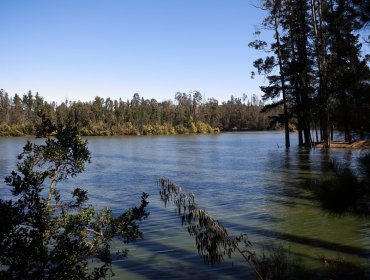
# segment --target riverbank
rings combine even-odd
[[[352,143],[341,141],[333,141],[331,144],[331,148],[350,149],[370,149],[370,141],[368,140],[357,140],[359,141],[351,142]],[[314,146],[317,148],[324,148],[324,143],[319,143]]]
[[[173,125],[168,123],[160,124],[152,124],[136,126],[129,122],[118,125],[109,125],[104,123],[90,124],[86,126],[80,126],[79,131],[82,136],[111,136],[140,135],[166,135],[189,134],[196,134],[219,133],[220,129],[217,127],[212,127],[210,124],[199,121],[195,122],[192,122],[187,125]],[[0,124],[0,137],[11,137],[36,136],[36,128],[37,124],[27,123],[23,125],[14,124],[10,125],[6,124]]]

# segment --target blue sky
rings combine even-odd
[[[0,87],[12,95],[25,93],[29,90],[38,91],[45,99],[60,102],[66,99],[87,101],[93,100],[95,96],[126,99],[130,99],[135,92],[146,98],[155,98],[159,101],[173,99],[176,92],[188,92],[192,90],[199,90],[208,98],[213,97],[221,101],[227,100],[232,94],[236,96],[256,94],[260,94],[259,86],[263,80],[250,78],[253,60],[260,55],[248,47],[248,43],[254,39],[253,33],[261,22],[264,16],[263,12],[253,7],[248,0],[102,0],[65,0],[61,1],[47,0],[43,1],[35,0],[0,0],[0,62]]]

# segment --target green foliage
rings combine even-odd
[[[182,225],[187,225],[187,228],[190,235],[195,237],[196,246],[199,254],[203,259],[205,263],[215,264],[221,262],[225,256],[230,258],[233,252],[238,251],[250,265],[255,269],[256,261],[256,255],[249,249],[252,245],[245,234],[237,236],[230,236],[228,232],[218,220],[216,220],[203,209],[198,206],[195,202],[195,197],[193,193],[185,193],[182,188],[177,186],[169,180],[165,178],[160,178],[158,181],[161,187],[160,193],[161,199],[166,207],[170,201],[177,207],[177,213],[181,218]],[[261,278],[257,270],[255,270],[257,276],[261,279]]]
[[[289,131],[288,123],[292,118],[296,118],[299,145],[311,146],[313,141],[311,134],[312,127],[317,131],[317,141],[322,141],[330,148],[331,129],[335,128],[343,132],[345,141],[351,142],[355,133],[362,139],[370,132],[368,122],[370,104],[368,94],[369,90],[370,70],[360,42],[359,30],[367,25],[367,13],[363,11],[365,1],[313,0],[309,1],[295,0],[283,1],[269,0],[263,0],[260,7],[269,13],[262,23],[265,28],[274,31],[270,43],[260,40],[259,36],[261,32],[255,32],[256,39],[248,45],[259,51],[263,50],[268,55],[264,58],[259,58],[254,61],[254,65],[259,75],[264,75],[268,84],[260,87],[263,94],[262,99],[271,101],[265,107],[265,111],[283,104],[286,135],[286,143],[288,143]]]
[[[176,134],[176,132],[173,126],[167,123],[166,123],[162,125],[158,124],[152,125],[144,125],[143,128],[143,134],[146,135],[171,135]]]
[[[81,133],[81,135],[88,136],[92,135],[95,136],[107,136],[111,135],[111,133],[109,127],[104,124],[105,123],[99,122],[98,123],[91,125],[86,126],[88,127],[83,127],[80,129]]]
[[[194,90],[189,94],[177,93],[175,97],[176,104],[170,100],[158,102],[154,99],[149,100],[142,98],[136,93],[131,101],[114,100],[97,97],[92,102],[73,102],[67,101],[57,105],[53,102],[49,103],[37,94],[34,97],[30,91],[21,98],[10,98],[6,92],[0,89],[0,136],[12,136],[35,135],[37,127],[41,124],[43,115],[58,125],[65,125],[69,122],[78,127],[80,134],[84,136],[138,135],[164,135],[198,133],[211,133],[223,130],[263,130],[269,128],[268,117],[281,109],[277,108],[271,113],[260,112],[264,104],[253,94],[250,101],[244,93],[242,99],[231,96],[230,100],[221,104],[211,97],[208,101],[203,100],[200,92]]]
[[[21,124],[23,125],[17,124],[6,124],[2,123],[4,124],[0,124],[0,136],[17,136],[30,135],[34,134],[34,127],[31,123]]]
[[[177,125],[176,127],[175,125],[175,130],[177,134],[187,134],[189,133],[189,129],[185,127],[182,125]]]
[[[47,137],[45,144],[39,145],[28,142],[18,158],[17,171],[13,171],[10,176],[6,177],[5,182],[12,187],[13,199],[8,201],[0,200],[0,233],[0,279],[103,279],[112,274],[111,265],[112,256],[111,249],[111,240],[119,239],[126,243],[142,236],[138,222],[147,217],[149,213],[145,211],[147,204],[147,194],[143,193],[140,206],[128,210],[118,216],[113,215],[109,207],[97,212],[92,206],[87,204],[88,198],[86,189],[77,188],[73,191],[71,200],[65,200],[58,187],[61,182],[84,171],[85,163],[90,161],[90,153],[87,147],[87,142],[81,139],[76,128],[69,124],[55,128],[48,119],[44,117],[39,132],[39,136],[45,136],[55,134],[54,138]],[[93,269],[88,263],[94,260],[98,261]]]
[[[210,133],[214,132],[214,130],[210,125],[203,122],[198,121],[196,124],[196,132],[199,133]]]

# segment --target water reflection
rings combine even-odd
[[[142,190],[150,194],[149,210],[152,214],[143,226],[145,240],[131,246],[131,254],[127,260],[114,262],[119,273],[117,277],[124,275],[125,279],[176,278],[184,278],[203,279],[208,276],[217,279],[246,279],[250,273],[242,258],[236,257],[231,261],[214,267],[204,265],[198,255],[193,240],[179,221],[172,208],[164,208],[159,198],[159,188],[154,184],[159,175],[165,177],[195,194],[198,204],[226,226],[232,234],[247,233],[257,251],[266,244],[286,242],[294,253],[304,255],[307,261],[311,262],[319,256],[340,253],[359,264],[368,261],[370,246],[370,230],[368,220],[350,215],[342,217],[334,217],[321,210],[313,201],[310,193],[301,186],[305,180],[318,177],[322,169],[333,158],[353,165],[353,160],[359,154],[340,150],[335,151],[298,149],[293,137],[291,149],[277,148],[283,146],[283,134],[279,132],[262,132],[260,133],[227,133],[219,135],[201,135],[154,137],[89,137],[89,147],[92,153],[92,164],[88,165],[85,173],[63,184],[66,194],[75,184],[88,188],[91,203],[99,207],[110,206],[116,214],[126,208],[137,204]],[[19,138],[1,138],[0,143],[0,176],[4,177],[14,168],[16,156],[20,151],[26,140]]]
[[[318,256],[326,256],[335,257],[340,255],[348,260],[363,264],[368,262],[370,254],[370,244],[367,236],[360,236],[356,234],[359,225],[365,222],[366,218],[357,217],[352,215],[348,215],[340,217],[334,216],[320,208],[310,192],[303,188],[305,180],[318,179],[321,171],[328,172],[330,163],[333,159],[344,164],[350,165],[357,158],[349,151],[310,150],[302,149],[290,150],[284,153],[285,157],[279,162],[283,171],[273,175],[281,183],[281,187],[270,192],[269,203],[266,210],[273,214],[279,212],[278,216],[282,221],[274,224],[259,233],[271,238],[265,243],[283,241],[288,241],[291,251],[302,256],[313,265],[318,265],[317,260]],[[272,160],[269,165],[273,166],[277,163]]]

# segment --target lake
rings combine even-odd
[[[253,244],[254,250],[258,253],[272,244],[286,246],[298,257],[298,261],[308,267],[317,267],[316,259],[323,256],[335,258],[340,256],[357,264],[370,265],[370,219],[352,215],[336,216],[323,211],[310,198],[310,193],[302,188],[302,182],[310,178],[318,178],[321,169],[329,160],[333,159],[355,167],[354,159],[360,155],[361,151],[337,150],[326,151],[318,149],[298,149],[295,133],[291,135],[292,147],[288,152],[284,147],[284,136],[282,132],[243,132],[205,135],[125,137],[87,137],[92,155],[92,163],[87,166],[86,172],[67,182],[63,188],[69,194],[73,186],[82,186],[88,190],[91,203],[98,207],[111,207],[115,213],[138,204],[142,192],[148,192],[150,217],[142,223],[144,238],[129,246],[129,258],[114,261],[115,279],[204,279],[209,277],[213,279],[253,279],[249,267],[236,252],[232,259],[217,265],[205,265],[197,253],[194,238],[188,235],[186,227],[182,226],[173,206],[165,208],[160,200],[157,179],[164,176],[185,190],[194,193],[197,204],[221,222],[231,234],[246,233]],[[21,152],[27,138],[0,138],[0,176],[4,177],[14,169],[17,154]],[[2,189],[0,197],[8,197],[8,193]],[[115,244],[119,249],[125,246]]]

